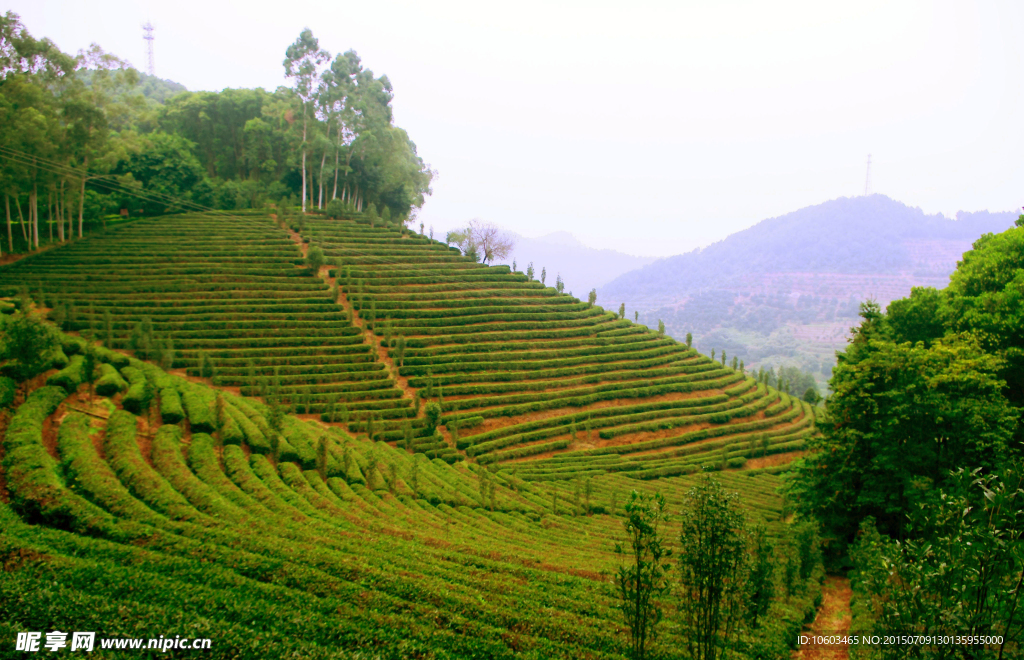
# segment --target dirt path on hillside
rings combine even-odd
[[[358,314],[348,300],[347,295],[339,290],[338,304],[345,308],[352,320],[352,325],[360,329],[363,334],[365,342],[370,344],[379,360],[388,367],[390,374],[396,385],[403,393],[403,398],[411,400],[415,397],[417,390],[409,385],[408,378],[400,375],[394,360],[390,355],[390,349],[384,345],[383,340],[366,328],[366,323]],[[335,278],[324,277],[325,281],[330,285],[334,284]],[[417,417],[424,417],[422,407]]]
[[[801,634],[831,636],[848,634],[851,626],[850,600],[852,595],[849,579],[838,576],[828,576],[823,587],[823,600],[814,622]],[[844,645],[822,646],[805,645],[792,653],[793,660],[848,660],[849,655],[848,647]]]
[[[415,398],[416,390],[408,385],[408,379],[399,375],[397,367],[389,354],[389,349],[383,344],[383,340],[367,329],[367,324],[350,303],[345,293],[341,291],[339,286],[338,297],[335,303],[343,307],[351,320],[351,324],[361,331],[365,343],[370,344],[379,361],[388,368],[390,377],[395,384],[402,392],[402,398],[411,401]],[[304,243],[300,234],[288,229],[291,240],[298,245],[304,259],[307,255],[310,244]],[[329,276],[330,266],[323,266],[317,274],[328,286],[333,287],[338,280]],[[417,416],[421,418],[425,416],[423,404]]]
[[[54,413],[44,419],[42,426],[42,445],[49,455],[60,464],[61,459],[58,448],[57,436],[61,422],[68,413],[65,401],[58,405]]]
[[[136,416],[136,441],[145,462],[153,468],[152,453],[153,434],[156,428],[159,428],[159,422],[154,426],[152,420],[153,405],[151,405],[149,410],[145,416]],[[159,408],[155,408],[158,415],[159,415]],[[156,404],[156,397],[154,397],[154,404]]]

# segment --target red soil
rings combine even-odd
[[[745,467],[749,469],[768,467],[772,467],[787,464],[800,458],[809,453],[804,450],[790,452],[780,453],[762,457],[748,459]]]
[[[844,635],[849,632],[851,621],[850,601],[852,593],[848,579],[837,576],[828,576],[823,587],[823,601],[815,619],[806,633],[810,635]],[[832,646],[805,646],[793,652],[793,660],[849,660],[849,651],[847,645],[834,645]]]
[[[136,418],[137,429],[136,427],[136,440],[142,455],[147,464],[153,467],[152,456],[152,431],[148,419],[142,416]]]

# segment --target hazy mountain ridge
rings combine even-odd
[[[913,286],[945,287],[959,259],[983,233],[1003,231],[1013,225],[1017,213],[959,212],[955,221],[940,214],[930,215],[880,194],[866,197],[841,198],[764,221],[705,248],[661,260],[617,278],[597,291],[599,303],[612,310],[624,301],[629,311],[640,310],[640,321],[654,327],[661,318],[672,335],[680,339],[691,331],[700,350],[724,349],[751,364],[795,364],[825,379],[830,371],[834,350],[843,346],[848,328],[855,323],[860,302],[871,297],[883,304],[907,295]]]
[[[546,284],[553,286],[558,275],[562,276],[567,292],[571,291],[576,297],[585,300],[589,291],[611,281],[620,275],[654,262],[655,257],[639,257],[608,249],[598,249],[587,247],[568,232],[560,231],[536,238],[528,238],[514,233],[515,247],[507,262],[511,265],[514,258],[518,270],[524,272],[531,261],[536,271],[534,277],[539,279],[542,267],[547,269]]]
[[[890,274],[907,270],[920,270],[920,265],[932,263],[921,255],[922,241],[942,241],[931,247],[947,257],[935,272],[935,276],[948,277],[956,263],[949,263],[948,255],[962,245],[967,247],[983,233],[1003,230],[1013,225],[1014,213],[958,213],[955,221],[940,214],[930,215],[879,194],[866,197],[841,198],[766,220],[702,249],[664,259],[633,272],[622,275],[599,290],[601,300],[650,308],[651,304],[677,304],[681,298],[709,288],[731,288],[749,276],[785,272],[836,273],[869,275]]]

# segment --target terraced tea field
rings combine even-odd
[[[171,216],[138,222],[117,231],[18,263],[5,272],[0,293],[13,296],[22,286],[52,307],[64,306],[71,329],[105,339],[120,349],[130,345],[131,328],[148,321],[157,340],[174,341],[175,364],[198,376],[204,352],[217,369],[214,381],[252,395],[274,389],[299,413],[312,413],[395,444],[410,434],[416,450],[454,462],[468,456],[483,464],[531,461],[521,472],[528,479],[612,470],[636,473],[644,478],[689,472],[709,463],[739,465],[752,456],[799,450],[814,424],[810,408],[678,343],[502,267],[487,267],[462,257],[455,249],[420,236],[349,220],[309,220],[302,238],[321,247],[333,267],[325,280],[304,267],[297,237],[263,215],[225,217]],[[426,424],[414,394],[439,404],[444,414],[439,436]],[[406,342],[401,359],[395,353],[400,337]]]
[[[493,471],[463,462],[454,466],[378,442],[360,441],[321,423],[288,417],[283,424],[286,441],[268,448],[268,409],[258,402],[208,388],[112,351],[98,348],[101,375],[91,396],[84,378],[81,340],[65,339],[66,367],[33,380],[6,427],[2,463],[6,487],[0,491],[0,558],[0,637],[12,639],[21,630],[100,630],[103,636],[152,637],[155,630],[213,640],[215,657],[406,657],[621,657],[626,650],[610,576],[620,558],[611,551],[621,535],[621,504],[636,481],[615,473],[575,482],[530,483],[507,471]],[[766,522],[774,536],[783,537],[777,476],[728,472],[722,482],[743,494],[751,517]],[[661,479],[657,487],[677,510],[695,476]],[[661,638],[666,654],[680,641],[670,624]],[[793,626],[802,615],[796,602]]]
[[[69,328],[105,339],[109,333],[116,348],[128,348],[132,328],[148,318],[157,340],[173,339],[177,364],[197,374],[203,352],[213,361],[219,374],[218,382],[236,386],[264,379],[273,380],[291,401],[312,395],[311,408],[322,407],[331,396],[347,404],[353,412],[372,412],[385,418],[408,416],[411,406],[341,309],[331,300],[327,286],[303,267],[300,251],[289,235],[264,216],[222,218],[174,216],[135,223],[96,239],[83,241],[21,261],[7,268],[0,279],[0,293],[13,296],[24,287],[52,306],[68,306]]]
[[[622,658],[628,650],[612,576],[621,559],[613,549],[623,538],[622,507],[633,488],[661,492],[676,512],[702,471],[715,470],[724,486],[741,494],[751,521],[764,522],[782,558],[794,556],[777,474],[813,431],[814,410],[664,337],[500,267],[477,265],[436,241],[352,220],[307,219],[301,235],[256,214],[229,217],[173,216],[142,221],[0,268],[0,295],[27,293],[70,331],[46,372],[22,385],[1,418],[4,426],[0,482],[0,638],[28,630],[100,630],[104,636],[152,637],[157,632],[213,639],[213,657],[404,658]],[[818,588],[809,582],[776,604],[774,635],[797,630]],[[682,643],[678,623],[663,623],[655,657],[678,657]],[[303,261],[305,243],[321,246],[331,265],[314,274]],[[85,371],[87,347],[99,360],[91,385]],[[169,371],[139,357],[166,360],[174,347]],[[426,415],[428,404],[440,411],[437,429]],[[296,414],[281,416],[277,401]]]
[[[376,333],[407,384],[441,403],[448,442],[483,464],[531,461],[521,467],[524,478],[537,479],[582,472],[628,471],[644,478],[695,471],[714,451],[715,459],[736,465],[752,454],[797,450],[814,426],[810,408],[753,382],[742,374],[655,333],[504,268],[478,265],[442,244],[350,221],[319,220],[308,222],[304,238],[322,247],[347,305]],[[400,360],[392,353],[399,335],[407,342]],[[397,425],[388,424],[383,437],[398,438]]]

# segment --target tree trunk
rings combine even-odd
[[[344,181],[344,185],[343,202],[345,197],[351,202],[352,197],[351,192],[349,188],[349,184],[347,180],[349,174],[351,157],[352,153],[350,147],[346,156],[346,168],[345,166],[346,173]]]
[[[13,253],[13,240],[11,216],[9,200],[9,194],[5,193],[4,197],[5,199],[5,205],[7,225],[7,232],[9,244],[9,252]]]
[[[53,243],[53,229],[54,211],[53,190],[48,193],[48,226],[49,242]]]
[[[64,181],[61,181],[61,186],[60,193],[58,196],[58,239],[62,244],[65,240],[64,221],[67,208],[67,196],[64,187]]]
[[[335,169],[334,180],[333,192],[332,196],[332,200],[337,198],[338,184],[338,170],[339,158],[340,154],[338,149],[336,149]],[[340,136],[340,130],[339,133]]]
[[[306,209],[306,192],[307,188],[306,171],[306,140],[307,134],[305,108],[303,108],[303,132],[302,155],[302,212],[305,213]]]
[[[67,210],[67,193],[65,189],[65,183],[62,179],[60,189],[56,196],[58,235],[58,241],[63,243],[65,234],[64,229],[64,220]]]
[[[33,215],[34,245],[37,250],[39,247],[39,227],[38,196],[36,184],[34,182],[30,202]]]
[[[28,194],[26,217],[27,240],[27,251],[32,251],[34,244],[34,232],[33,199],[32,194],[30,191]]]
[[[326,158],[326,149],[325,149],[322,156],[321,164],[318,179],[319,194],[318,205],[318,209],[323,209],[324,185],[324,181],[323,177]],[[327,126],[326,143],[329,143],[329,135],[331,126],[330,122]]]
[[[19,222],[20,227],[22,231],[25,242],[27,247],[30,247],[28,235],[27,230],[27,225],[21,210],[19,195],[16,194],[15,197],[16,207],[18,212]]]
[[[62,218],[62,222],[65,226],[64,235],[64,241],[70,241],[74,236],[74,230],[73,211],[69,204],[68,198],[69,196],[70,184],[65,188],[64,203],[64,212]]]
[[[62,224],[64,226],[63,235],[65,241],[70,241],[74,236],[73,207],[69,207],[70,185],[65,186],[64,194]]]
[[[323,172],[325,164],[326,158],[326,152],[323,153],[319,177],[319,191],[318,208],[321,209],[323,208],[323,195],[324,191],[323,178]]]
[[[85,186],[86,179],[84,174],[81,182],[79,206],[78,229],[78,234],[79,238],[83,238],[83,224],[84,208]]]
[[[57,236],[58,242],[62,242],[63,234],[63,215],[65,211],[66,200],[64,198],[63,179],[58,190],[55,186],[54,198],[55,196],[54,209],[55,221],[57,225]]]

